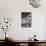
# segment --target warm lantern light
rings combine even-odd
[[[8,34],[5,36],[8,37]]]

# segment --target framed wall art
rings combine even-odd
[[[21,12],[21,27],[31,27],[32,25],[32,16],[31,12]]]

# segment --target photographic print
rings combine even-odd
[[[31,22],[32,18],[31,20],[32,15],[31,17],[31,12],[21,12],[21,27],[31,27]]]

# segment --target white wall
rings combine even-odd
[[[21,40],[26,40],[30,37],[31,37],[35,34],[36,34],[38,39],[40,40],[44,40],[45,39],[44,35],[45,31],[44,32],[45,27],[44,29],[45,25],[45,21],[43,20],[45,20],[46,10],[45,8],[32,8],[30,5],[28,0],[0,0],[0,15],[1,17],[5,16],[8,17],[6,16],[11,17],[13,17],[13,20],[11,30],[9,32],[10,34],[18,40],[18,39]],[[32,27],[30,28],[22,28],[21,25],[21,12],[32,12]],[[0,39],[2,39],[2,35],[1,38]],[[0,31],[0,33],[1,33],[1,32]]]
[[[45,22],[44,27],[45,25],[44,31],[45,29],[44,33],[44,37],[46,40],[46,14],[45,16]]]

